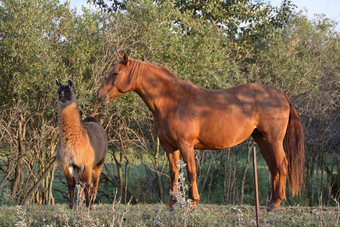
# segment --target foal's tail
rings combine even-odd
[[[298,195],[300,191],[303,187],[303,180],[305,157],[304,142],[304,138],[303,129],[298,113],[294,107],[287,98],[290,105],[290,113],[288,125],[286,133],[284,140],[284,148],[288,162],[289,187],[293,196]]]

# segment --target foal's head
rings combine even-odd
[[[128,54],[124,54],[124,56],[119,58],[121,58],[121,59],[114,67],[107,77],[104,82],[99,88],[97,92],[97,98],[102,102],[106,103],[110,100],[117,97],[121,96],[123,94],[132,90],[134,85],[133,82],[133,76],[131,72],[131,61],[127,55]]]
[[[68,84],[66,85],[62,85],[56,78],[56,84],[58,87],[58,100],[60,104],[67,105],[75,101],[75,96],[72,89],[73,85],[73,81],[69,79],[68,80]]]

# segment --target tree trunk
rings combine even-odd
[[[213,156],[211,155],[211,151],[209,151],[210,157],[210,158],[207,171],[203,180],[203,182],[200,186],[199,194],[203,194],[202,193],[205,187],[207,180],[209,176],[210,171],[212,162],[213,162]]]
[[[229,196],[229,200],[234,204],[237,199],[237,181],[236,177],[237,169],[237,163],[238,157],[236,153],[234,157],[233,168],[232,170],[231,168],[232,173],[232,177],[230,187],[230,192],[231,192]]]
[[[53,193],[53,184],[54,178],[56,167],[58,165],[54,165],[54,167],[52,169],[50,173],[51,175],[49,182],[48,191],[49,191],[48,202],[47,204],[50,205],[55,205],[55,201],[52,191]]]
[[[118,187],[118,191],[119,195],[118,195],[122,202],[123,202],[123,182],[122,169],[122,165],[117,158],[114,149],[113,151],[113,155],[117,168],[118,180],[119,178]],[[122,152],[120,155],[120,161],[122,158]]]
[[[29,191],[26,195],[24,199],[22,200],[21,205],[24,205],[27,201],[28,203],[28,201],[33,193],[39,186],[42,182],[47,176],[57,162],[57,161],[56,157],[50,164],[48,168],[45,171],[40,178]]]
[[[244,190],[245,184],[247,173],[249,167],[250,157],[251,152],[254,146],[254,144],[250,145],[252,146],[248,146],[248,151],[247,158],[243,174],[241,184],[241,192],[239,202],[239,204],[243,204],[244,196]]]
[[[116,163],[117,165],[117,169],[119,181],[119,196],[122,200],[123,196],[123,182],[122,169],[122,165],[120,163]]]
[[[207,199],[209,204],[210,200],[210,197],[212,185],[214,179],[214,175],[215,167],[217,165],[213,165],[213,167],[211,171],[212,173],[212,177],[211,175],[210,180],[208,186],[208,199]]]

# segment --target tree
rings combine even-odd
[[[81,17],[70,11],[67,3],[61,4],[56,0],[48,0],[40,1],[36,0],[24,1],[4,0],[0,6],[0,24],[1,30],[0,49],[0,73],[3,83],[1,87],[0,101],[2,121],[0,127],[6,132],[1,138],[1,155],[4,159],[6,164],[0,169],[5,173],[6,179],[1,180],[11,189],[13,200],[17,205],[25,201],[34,201],[38,203],[53,203],[52,186],[55,168],[50,167],[51,173],[43,176],[44,172],[54,160],[57,146],[56,109],[55,101],[56,97],[54,81],[57,78],[61,79],[72,78],[76,83],[76,93],[80,98],[83,111],[89,113],[94,107],[86,99],[94,100],[94,92],[90,96],[89,88],[94,86],[92,76],[95,60],[95,56],[100,50],[98,39],[99,34],[98,30],[100,21],[96,13],[85,12]],[[39,189],[32,191],[40,180]],[[44,177],[43,182],[40,177]]]

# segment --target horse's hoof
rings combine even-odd
[[[195,211],[196,207],[196,203],[193,203],[191,206],[191,210],[194,211]]]
[[[281,207],[274,204],[272,204],[268,206],[267,209],[268,212],[275,212],[281,209]]]

